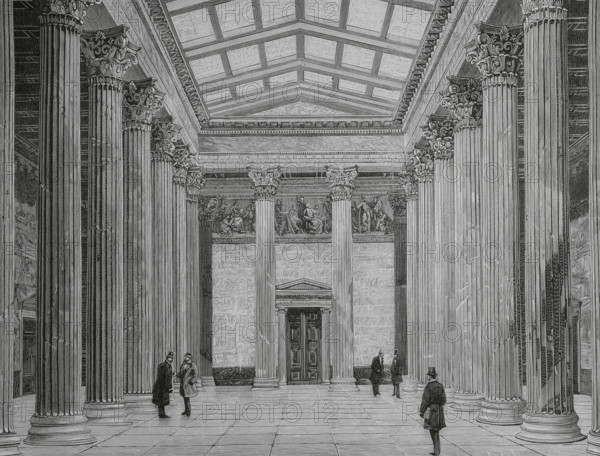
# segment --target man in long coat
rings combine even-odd
[[[184,399],[185,409],[182,415],[186,415],[189,417],[191,413],[190,397],[194,397],[198,394],[196,386],[198,368],[192,361],[192,356],[190,353],[186,353],[184,357],[184,362],[180,367],[177,376],[180,381],[180,394]]]
[[[398,356],[398,352],[397,348],[394,352],[394,357],[392,361],[391,368],[392,383],[394,387],[394,391],[392,395],[400,399],[400,383],[403,381],[402,376],[402,364]]]
[[[440,455],[440,445],[439,432],[442,428],[446,427],[443,407],[446,403],[446,397],[444,387],[436,379],[437,375],[435,367],[430,367],[427,374],[428,378],[428,382],[424,390],[420,410],[420,415],[424,420],[424,428],[429,430],[434,447],[433,455]]]
[[[172,391],[172,379],[173,373],[172,368],[172,364],[174,356],[173,352],[169,352],[164,362],[160,363],[158,367],[156,380],[154,384],[152,393],[153,395],[153,403],[158,406],[159,418],[169,418],[165,413],[165,406],[170,404],[170,394]]]
[[[380,395],[379,390],[379,384],[382,382],[384,374],[384,369],[383,350],[380,349],[378,356],[374,357],[372,361],[371,367],[371,371],[370,380],[372,384],[374,397]]]

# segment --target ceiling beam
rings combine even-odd
[[[389,1],[392,5],[396,6],[400,6],[411,9],[416,9],[430,12],[434,10],[435,6],[435,0],[427,0],[423,1],[415,0],[380,0],[385,2]]]

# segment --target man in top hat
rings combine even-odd
[[[370,382],[372,383],[373,393],[375,397],[380,395],[379,390],[379,384],[382,382],[384,374],[384,358],[383,360],[384,352],[380,348],[378,356],[374,357],[372,361],[371,368]]]
[[[158,367],[156,380],[154,384],[152,393],[153,395],[153,403],[158,406],[159,418],[169,418],[165,413],[165,406],[170,404],[170,394],[172,391],[172,379],[173,373],[172,368],[172,364],[174,356],[173,352],[169,352],[164,362],[160,363]]]
[[[394,351],[394,357],[392,361],[391,368],[391,372],[392,382],[394,389],[392,396],[397,396],[395,397],[400,398],[400,383],[403,381],[402,376],[402,364],[399,358],[397,348]]]
[[[180,367],[177,376],[180,381],[180,394],[184,399],[185,408],[181,415],[186,415],[189,417],[191,413],[190,397],[194,397],[198,394],[196,386],[197,378],[197,366],[192,361],[192,356],[189,352],[184,355],[184,362]]]
[[[420,408],[420,415],[424,420],[424,428],[430,430],[430,434],[434,445],[434,452],[430,453],[432,455],[440,455],[440,446],[439,431],[446,426],[445,421],[443,407],[446,403],[446,398],[444,386],[436,380],[437,376],[435,367],[429,367],[427,375],[428,377],[428,382],[423,393],[422,402]]]

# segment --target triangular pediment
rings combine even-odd
[[[306,278],[296,279],[296,280],[277,285],[276,288],[277,291],[306,291],[306,290],[331,292],[331,286],[324,283],[309,279]]]

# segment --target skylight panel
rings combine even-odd
[[[207,3],[212,0],[175,0],[166,3],[167,8],[169,12],[176,12],[181,9],[193,6],[201,5]]]
[[[254,13],[251,0],[232,0],[215,6],[218,20],[224,37],[228,37],[249,31],[256,30],[254,18]]]
[[[305,56],[316,60],[335,61],[335,57],[337,45],[335,41],[328,40],[307,35],[305,38]]]
[[[312,72],[308,71],[304,71],[304,80],[307,82],[315,83],[320,86],[327,87],[331,88],[332,84],[332,77],[327,75]]]
[[[379,72],[379,75],[384,76],[396,78],[405,80],[407,77],[413,60],[389,54],[383,54]]]
[[[173,24],[181,42],[185,45],[192,40],[200,42],[198,44],[214,40],[215,38],[213,28],[208,15],[206,9],[200,9],[187,14],[177,15],[172,18]]]
[[[308,20],[328,25],[334,26],[339,25],[340,11],[340,0],[305,0],[305,18]]]
[[[343,53],[342,66],[353,67],[365,70],[371,70],[373,64],[373,60],[375,55],[375,51],[363,48],[345,44],[343,48]]]
[[[403,38],[407,38],[420,41],[428,23],[431,13],[423,10],[396,5],[393,13],[387,38],[391,40],[399,41]]]
[[[296,36],[291,36],[285,38],[274,40],[269,41],[265,42],[265,47],[267,59],[269,63],[284,59],[295,58],[296,54]]]
[[[394,91],[381,88],[377,87],[376,86],[373,90],[373,96],[377,98],[383,99],[389,101],[398,101],[400,97],[400,91]]]
[[[297,71],[292,71],[294,72],[290,72],[274,76],[269,77],[270,82],[270,86],[273,88],[281,86],[291,86],[297,83]]]
[[[346,80],[340,79],[339,82],[339,89],[344,91],[353,92],[361,94],[365,94],[366,90],[366,85],[361,83],[358,83]]]
[[[368,34],[380,35],[386,12],[387,7],[387,3],[380,0],[351,0],[349,11],[347,26],[349,30],[353,29]]]
[[[295,0],[260,0],[263,27],[268,27],[282,23],[288,23],[294,21],[296,18],[296,5]]]
[[[220,55],[216,55],[190,61],[190,66],[198,81],[210,79],[226,75],[224,69]]]
[[[252,103],[258,101],[262,99],[268,99],[268,93],[266,92],[263,80],[258,80],[247,83],[241,84],[236,86],[237,98],[240,102]]]
[[[206,102],[210,104],[217,103],[221,103],[229,100],[232,98],[230,89],[222,89],[217,91],[209,93],[204,94],[204,98]]]
[[[261,67],[260,57],[257,44],[248,47],[232,50],[227,52],[231,69],[234,74],[237,74],[241,72],[247,71]]]

